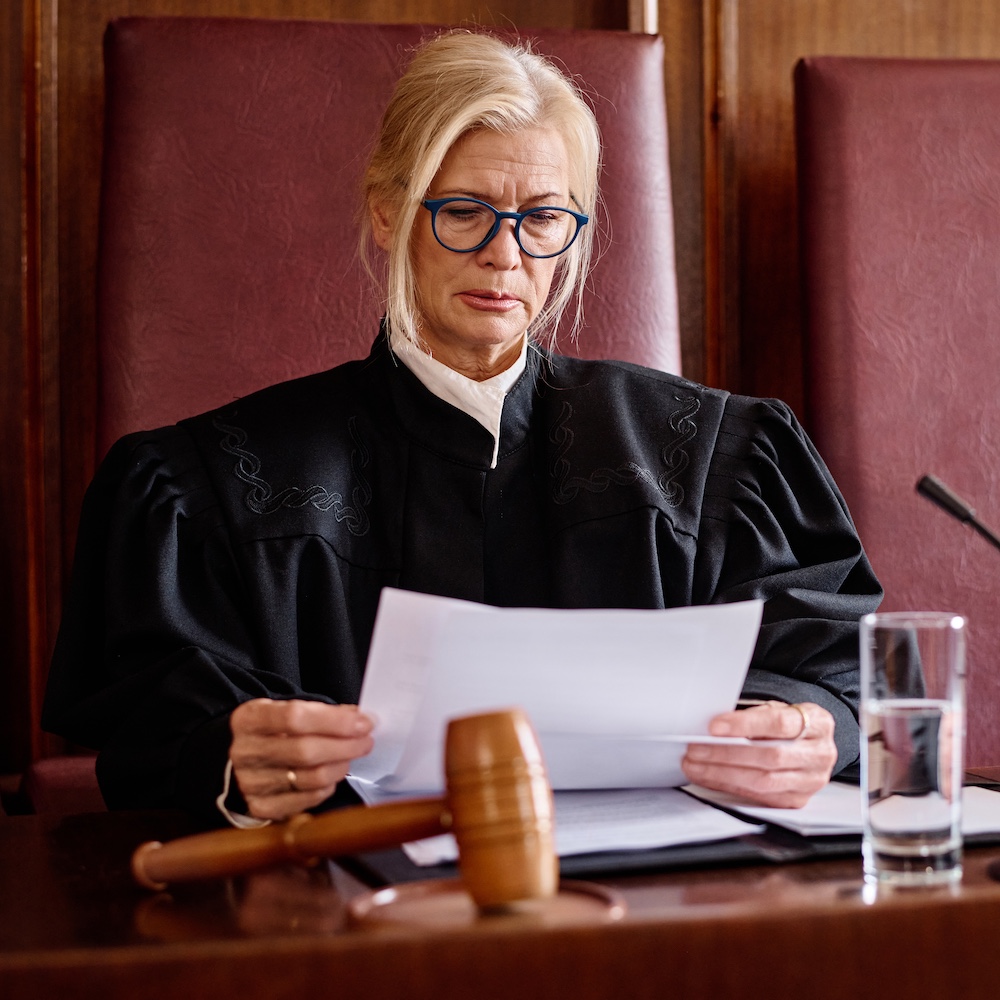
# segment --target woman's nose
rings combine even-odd
[[[477,253],[481,262],[506,270],[513,269],[520,265],[521,259],[521,250],[515,234],[515,220],[505,219],[500,222],[499,228],[494,237]]]

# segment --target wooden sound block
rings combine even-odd
[[[621,919],[627,910],[624,901],[615,891],[602,886],[582,881],[562,881],[557,894],[546,898],[520,901],[498,909],[480,912],[460,881],[443,879],[392,886],[352,899],[348,905],[349,926],[368,930],[404,926],[416,926],[430,928],[464,928],[485,922],[515,922],[547,927],[565,926],[572,924],[610,922]]]

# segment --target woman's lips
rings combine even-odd
[[[520,306],[520,300],[515,297],[486,289],[482,290],[469,290],[459,293],[458,297],[466,304],[475,309],[490,312],[508,312]]]

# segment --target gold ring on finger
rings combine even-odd
[[[800,714],[802,721],[802,726],[800,732],[792,739],[799,740],[804,738],[810,733],[810,721],[808,715],[802,705],[793,702],[790,707],[794,709]]]

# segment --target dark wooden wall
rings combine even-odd
[[[118,15],[219,15],[624,29],[644,5],[634,0],[267,0],[6,0],[0,6],[0,443],[0,713],[0,773],[18,770],[29,760],[60,748],[37,730],[37,712],[83,491],[92,472],[95,392],[94,282],[102,91],[100,40],[106,21]],[[988,0],[658,0],[659,30],[666,42],[666,77],[684,366],[688,376],[739,391],[784,397],[803,412],[801,324],[797,255],[791,73],[796,58],[814,53],[1000,57],[1000,3]]]
[[[791,70],[799,56],[820,54],[1000,58],[1000,3],[990,0],[716,0],[717,9],[719,125],[711,152],[717,179],[716,223],[721,254],[711,266],[718,293],[719,381],[755,394],[783,396],[802,412],[801,306],[798,271]]]
[[[29,665],[34,659],[29,648],[30,591],[29,558],[26,530],[29,480],[36,478],[27,471],[25,430],[29,415],[28,384],[37,381],[28,371],[25,305],[21,295],[27,281],[22,269],[23,227],[25,212],[25,155],[22,151],[24,110],[23,103],[25,12],[18,3],[11,3],[0,8],[0,481],[5,484],[0,505],[0,713],[0,732],[9,759],[2,764],[21,760],[30,741]]]

